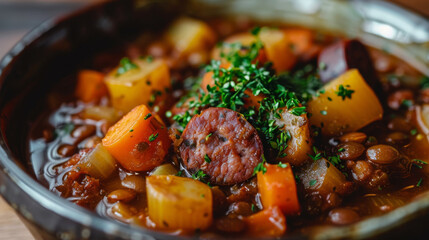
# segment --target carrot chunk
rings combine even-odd
[[[247,234],[251,236],[258,237],[277,237],[282,236],[285,232],[287,228],[286,219],[279,207],[276,206],[271,208],[265,209],[244,219],[247,225]]]
[[[108,91],[106,86],[104,82],[104,75],[100,72],[89,70],[83,70],[78,73],[78,81],[76,89],[75,94],[78,98],[84,102],[88,102],[99,101],[101,97],[106,96]]]
[[[148,171],[160,165],[164,160],[170,146],[170,141],[167,130],[164,125],[156,119],[145,105],[139,105],[133,109],[112,127],[108,131],[102,141],[103,145],[116,159],[124,168],[133,171]]]
[[[258,189],[261,196],[261,200],[264,208],[268,208],[278,206],[282,211],[286,215],[292,215],[296,214],[300,212],[300,207],[298,199],[296,186],[295,179],[291,166],[288,164],[273,165],[269,164],[265,164],[266,172],[259,172],[257,175]]]

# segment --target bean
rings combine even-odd
[[[332,223],[339,225],[345,225],[353,223],[358,221],[360,217],[358,214],[358,213],[351,209],[347,208],[338,208],[331,210],[329,213],[329,218]]]
[[[362,155],[365,150],[365,148],[362,144],[354,142],[348,142],[346,143],[342,143],[337,146],[338,151],[339,153],[338,154],[341,160],[352,160],[356,159],[360,156]]]
[[[408,90],[399,90],[389,95],[387,102],[389,107],[395,110],[398,110],[401,106],[402,105],[404,100],[413,100],[414,96],[412,91]]]
[[[387,126],[390,130],[403,132],[407,133],[408,132],[412,129],[412,125],[402,117],[396,117],[389,121],[389,122]]]
[[[368,181],[369,187],[376,189],[374,188],[377,188],[383,187],[389,185],[389,178],[388,174],[383,171],[379,169],[378,169],[376,170],[375,170],[369,182]]]
[[[135,191],[139,193],[143,193],[146,192],[146,182],[144,177],[137,175],[128,175],[130,176],[126,176],[121,182],[122,186]]]
[[[352,175],[355,180],[360,181],[365,181],[370,178],[371,175],[373,171],[373,166],[369,163],[366,161],[356,161],[356,165],[355,163],[352,167]]]
[[[345,134],[344,135],[340,137],[340,141],[343,142],[351,142],[362,143],[367,139],[367,135],[365,133],[359,132],[353,132]]]
[[[366,153],[367,157],[371,162],[384,165],[391,164],[395,162],[399,159],[400,155],[398,151],[394,147],[387,145],[379,144],[368,148]]]
[[[112,203],[120,201],[124,202],[128,202],[132,200],[136,197],[136,192],[132,190],[128,189],[119,189],[112,191],[107,197],[108,201]]]
[[[94,134],[96,130],[96,127],[92,125],[83,125],[76,128],[72,131],[71,136],[74,138],[76,138],[76,142],[79,142],[88,137]]]
[[[329,208],[333,208],[338,206],[341,205],[342,201],[342,199],[338,193],[334,192],[330,193],[326,196],[326,202]]]
[[[386,141],[390,143],[397,144],[405,144],[407,143],[409,139],[407,134],[400,132],[394,132],[389,134],[388,134],[386,138]]]
[[[66,144],[64,144],[58,147],[57,152],[61,157],[69,157],[73,155],[76,151],[76,147],[72,145]]]
[[[101,143],[102,139],[101,138],[97,136],[94,136],[90,138],[85,142],[84,147],[86,148],[90,148],[94,147],[98,144]]]
[[[114,217],[120,220],[126,220],[131,218],[132,217],[137,214],[137,210],[126,204],[121,202],[118,202],[112,207],[111,211]]]
[[[237,218],[227,217],[224,217],[217,219],[215,222],[216,229],[222,232],[229,233],[237,233],[242,232],[245,228],[245,223],[241,220]]]

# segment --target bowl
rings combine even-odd
[[[200,18],[241,14],[263,21],[274,21],[320,29],[352,37],[358,37],[367,44],[380,49],[386,49],[405,60],[425,74],[429,76],[429,21],[417,14],[383,1],[295,0],[272,0],[268,1],[250,0],[164,0],[117,0],[98,3],[63,17],[47,21],[30,32],[13,47],[0,63],[0,193],[19,215],[36,239],[187,239],[192,237],[178,237],[129,225],[105,218],[62,199],[37,182],[29,156],[34,149],[30,149],[28,143],[28,133],[31,125],[44,108],[45,99],[50,89],[58,79],[63,79],[84,64],[80,60],[92,55],[118,46],[134,39],[141,33],[159,31],[176,17],[184,13]],[[322,239],[345,238],[362,239],[384,237],[394,238],[411,237],[421,238],[429,217],[429,193],[423,193],[419,199],[379,217],[373,217],[349,226],[341,227],[321,227],[287,235],[284,239]],[[213,239],[204,234],[196,237],[204,239]]]

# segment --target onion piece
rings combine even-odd
[[[86,155],[79,161],[77,165],[82,169],[87,171],[90,176],[100,179],[106,179],[112,174],[116,167],[116,160],[112,156],[102,145],[103,144],[98,144],[95,148]]]
[[[344,191],[344,186],[347,181],[344,175],[330,162],[323,158],[316,161],[306,167],[302,173],[301,171],[300,177],[305,189],[310,192],[319,192],[320,195],[326,196],[330,193],[334,192],[343,193]]]
[[[164,164],[157,167],[153,170],[152,170],[150,174],[151,176],[156,175],[176,175],[178,171],[172,164],[168,163],[169,164]]]

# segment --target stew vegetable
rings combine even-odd
[[[393,210],[411,201],[429,188],[427,181],[429,153],[429,80],[411,66],[387,52],[367,47],[358,40],[308,29],[270,24],[255,24],[251,20],[223,19],[200,20],[183,17],[174,22],[161,34],[147,34],[137,41],[94,57],[88,67],[79,71],[72,82],[64,81],[48,97],[48,113],[40,116],[31,133],[32,162],[37,178],[58,195],[107,217],[146,228],[187,235],[204,234],[276,237],[317,225],[346,225]],[[60,92],[61,87],[74,90]]]

